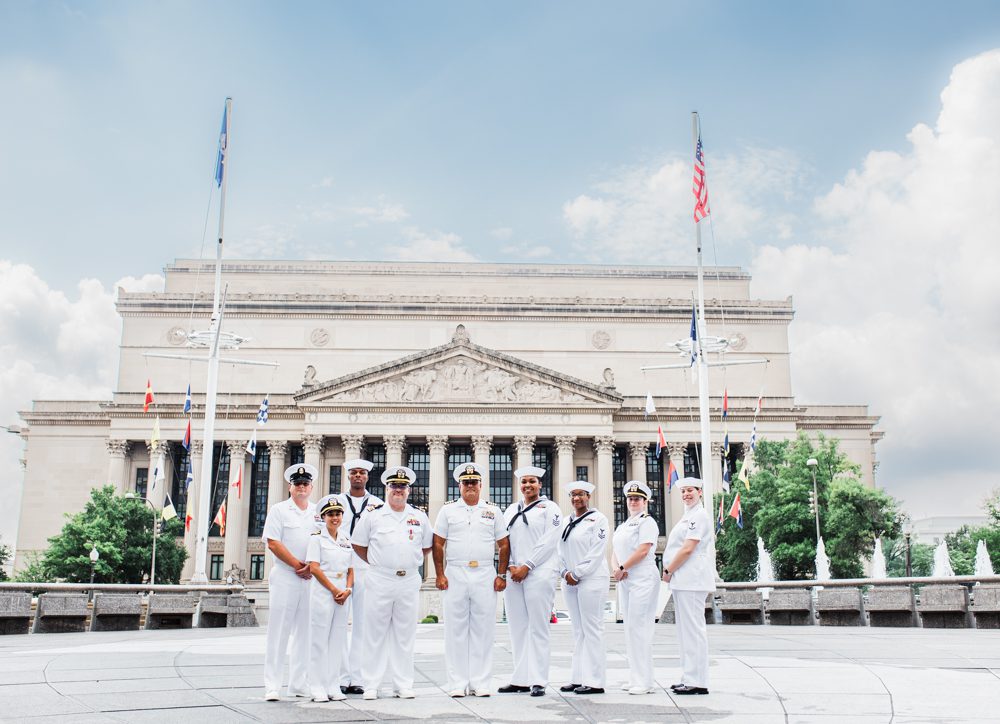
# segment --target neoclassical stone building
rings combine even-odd
[[[379,494],[378,474],[387,466],[407,464],[419,474],[410,499],[434,517],[442,504],[458,495],[450,472],[471,459],[489,468],[488,497],[503,507],[518,498],[511,471],[532,462],[548,469],[545,492],[567,507],[564,485],[577,478],[597,483],[596,504],[612,521],[622,513],[618,492],[626,479],[646,479],[655,491],[652,511],[666,531],[682,507],[676,492],[665,500],[666,455],[687,474],[696,474],[703,462],[721,468],[720,396],[728,388],[731,458],[740,457],[750,435],[757,395],[763,390],[765,403],[756,423],[759,438],[786,439],[802,430],[836,436],[873,486],[878,422],[863,404],[804,405],[794,400],[787,329],[793,318],[792,300],[759,300],[751,297],[749,274],[731,266],[706,271],[708,333],[734,340],[728,359],[768,358],[769,364],[712,370],[713,446],[703,454],[698,443],[697,386],[687,370],[641,372],[641,366],[679,361],[670,343],[688,337],[696,275],[694,268],[556,265],[270,261],[226,261],[222,270],[228,291],[223,329],[250,338],[229,357],[278,363],[278,368],[221,364],[215,450],[206,452],[200,442],[206,371],[204,363],[152,357],[145,353],[186,354],[187,331],[207,328],[212,299],[212,263],[180,259],[166,268],[163,293],[119,293],[118,309],[123,321],[118,379],[108,401],[37,401],[25,413],[26,473],[17,551],[18,566],[61,528],[64,513],[81,509],[93,487],[107,484],[148,497],[159,507],[167,491],[183,519],[189,502],[197,501],[201,465],[213,466],[212,512],[228,497],[229,520],[224,538],[213,528],[209,546],[210,578],[236,574],[252,581],[265,578],[269,564],[260,537],[267,508],[287,495],[282,473],[286,465],[304,460],[322,471],[315,497],[341,489],[343,460],[361,456],[375,462],[372,490]],[[189,382],[195,398],[191,454],[180,445],[187,419],[182,406]],[[271,400],[268,423],[256,425],[256,413],[265,395]],[[657,424],[662,425],[669,446],[660,458],[655,455]],[[153,469],[161,452],[166,462],[165,480],[154,486]],[[148,414],[142,410],[147,378],[157,398]],[[244,448],[256,427],[259,450],[252,461]],[[154,450],[148,443],[158,414],[162,439]],[[647,391],[655,396],[656,417],[643,414]],[[237,474],[242,465],[242,494],[228,484]],[[185,541],[193,553],[194,524]],[[196,483],[184,490],[189,469]]]

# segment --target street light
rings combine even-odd
[[[95,570],[96,564],[100,556],[99,552],[96,548],[96,546],[92,546],[89,556],[91,563],[91,574],[90,581],[91,587],[94,583],[95,575]]]
[[[814,504],[813,506],[814,510],[817,542],[820,540],[819,504],[816,474],[816,468],[818,465],[818,460],[814,458],[809,458],[806,463],[810,470],[812,477],[813,486],[812,497]]]
[[[905,520],[903,528],[904,530],[905,552],[905,573],[906,577],[912,577],[911,540],[911,525],[909,520]]]
[[[152,558],[150,572],[150,585],[155,585],[155,570],[156,554],[157,530],[160,513],[152,502],[147,497],[139,496],[132,492],[127,492],[125,495],[126,498],[140,499],[149,504],[153,512],[153,529]]]

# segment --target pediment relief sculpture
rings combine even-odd
[[[510,403],[570,403],[587,401],[582,395],[466,357],[457,357],[435,364],[334,394],[331,400],[351,402],[485,402]]]

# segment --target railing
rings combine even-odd
[[[76,583],[43,583],[21,582],[0,582],[0,592],[7,591],[17,591],[62,593],[85,592],[120,593],[185,593],[198,591],[222,593],[236,593],[244,590],[244,586],[237,584],[126,584]]]
[[[969,586],[979,583],[990,584],[1000,584],[1000,575],[987,576],[916,577],[907,577],[876,579],[868,578],[847,579],[778,581],[770,582],[717,582],[717,589],[734,590],[817,588],[888,586],[917,585],[954,585],[961,584]]]

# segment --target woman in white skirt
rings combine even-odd
[[[336,496],[327,496],[317,505],[324,527],[310,538],[306,560],[309,564],[313,578],[310,593],[310,646],[309,679],[313,701],[322,702],[346,699],[340,688],[340,676],[346,641],[346,631],[350,608],[349,600],[353,586],[352,546],[346,533],[340,530],[344,509]]]
[[[635,695],[652,693],[654,686],[652,645],[657,602],[660,585],[660,578],[655,559],[655,546],[659,533],[657,523],[647,512],[648,501],[651,495],[650,487],[639,481],[629,481],[623,489],[629,518],[616,528],[613,538],[612,576],[617,583],[625,632],[627,659],[629,664],[629,679],[621,688]]]

